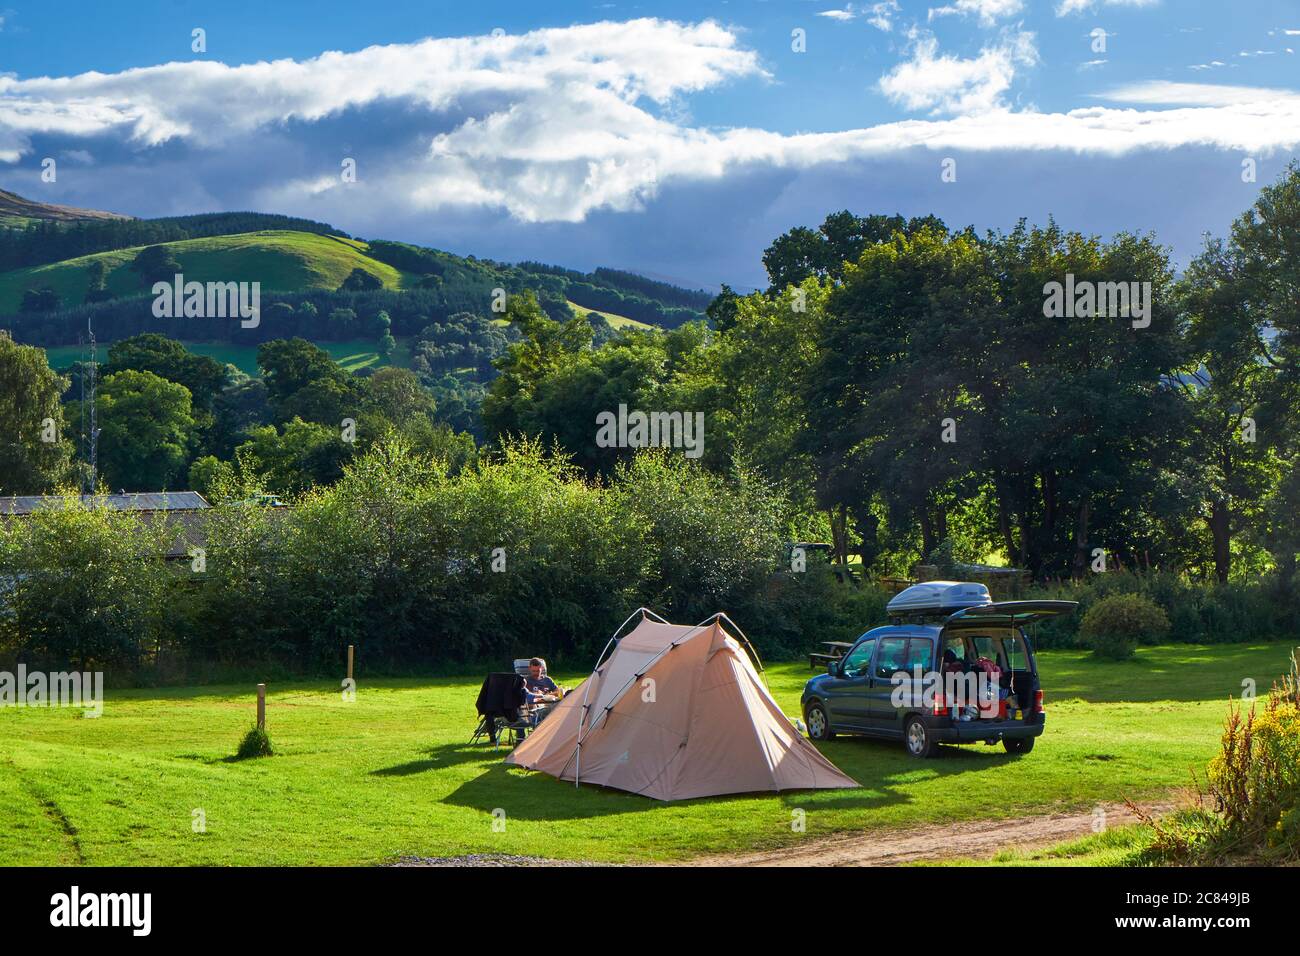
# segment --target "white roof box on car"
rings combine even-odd
[[[891,617],[948,614],[966,608],[991,604],[991,598],[986,586],[978,583],[943,581],[929,581],[907,587],[888,602],[886,610]]]

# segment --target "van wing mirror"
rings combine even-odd
[[[838,676],[840,668],[839,662],[832,660],[827,663],[827,673],[832,676]]]

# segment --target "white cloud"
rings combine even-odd
[[[1282,89],[1214,84],[1200,84],[1163,81],[1128,84],[1095,97],[1112,102],[1139,104],[1205,107],[1224,107],[1244,105],[1264,105],[1300,101],[1300,92]]]
[[[201,142],[220,142],[231,130],[248,131],[285,121],[315,121],[376,103],[402,101],[436,111],[481,94],[525,97],[543,92],[560,93],[574,86],[586,87],[623,104],[646,98],[662,106],[681,94],[709,88],[736,77],[763,75],[755,53],[737,48],[735,35],[710,20],[693,26],[647,19],[536,31],[518,36],[429,39],[417,43],[370,47],[354,53],[328,52],[304,61],[280,60],[236,66],[207,61],[178,62],[108,74],[92,72],[64,78],[18,79],[0,74],[0,126],[19,131],[57,130],[82,134],[116,128],[129,129],[132,140],[153,146],[178,137]]]
[[[894,18],[900,11],[899,0],[880,0],[880,2],[863,5],[848,4],[842,9],[832,9],[820,12],[816,15],[844,22],[863,17],[871,25],[884,32],[892,31]]]
[[[956,0],[951,5],[929,9],[927,17],[931,20],[937,17],[952,15],[977,16],[982,24],[986,26],[993,25],[997,20],[1018,14],[1024,9],[1023,0]]]
[[[882,93],[894,103],[910,110],[928,110],[934,113],[967,114],[985,112],[1002,107],[1004,95],[1010,87],[1019,66],[1028,66],[1038,62],[1033,33],[1019,32],[996,46],[985,47],[976,58],[968,59],[939,54],[937,40],[931,35],[913,34],[911,58],[895,67],[881,78],[878,85]]]
[[[1063,17],[1071,14],[1089,11],[1099,6],[1118,7],[1122,6],[1131,7],[1145,7],[1157,5],[1161,0],[1061,0],[1056,10],[1057,17]]]
[[[668,187],[725,181],[746,172],[807,169],[897,155],[904,151],[1045,151],[1121,155],[1140,150],[1203,146],[1263,153],[1300,146],[1300,93],[1287,90],[1165,82],[1133,84],[1098,95],[1103,104],[1056,114],[1008,108],[1008,93],[1019,67],[1036,61],[1032,34],[1009,35],[970,60],[941,55],[932,37],[913,36],[909,59],[880,80],[883,92],[909,108],[955,114],[947,119],[914,119],[859,129],[790,135],[762,129],[691,127],[674,107],[681,95],[706,93],[738,79],[766,80],[755,53],[742,49],[733,33],[713,23],[689,25],[645,20],[538,31],[519,37],[444,39],[241,66],[201,60],[114,73],[28,79],[0,76],[0,161],[16,162],[40,135],[55,149],[93,149],[97,168],[141,193],[157,174],[149,153],[167,143],[156,164],[184,165],[190,204],[211,199],[205,191],[238,180],[242,206],[319,213],[318,218],[425,216],[434,211],[504,210],[520,222],[580,223],[597,210],[636,210]],[[359,183],[343,186],[337,174],[342,145],[320,145],[356,135],[361,152]],[[401,136],[367,137],[365,123],[376,118]]]

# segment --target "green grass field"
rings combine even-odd
[[[263,231],[179,241],[165,244],[180,264],[187,281],[260,281],[264,292],[336,289],[355,267],[360,267],[380,278],[387,288],[401,288],[407,277],[394,268],[367,256],[365,242],[296,231]],[[129,266],[142,247],[131,247],[0,274],[0,314],[17,312],[25,289],[53,287],[66,307],[83,303],[88,287],[87,268],[92,260],[103,260],[108,268],[107,287],[117,295],[139,294],[147,291]]]
[[[565,300],[578,317],[584,317],[591,312],[604,317],[612,328],[618,329],[626,327],[645,329],[654,328],[652,325],[624,316],[613,313],[585,308],[569,300]]]
[[[1144,647],[1132,663],[1099,663],[1076,651],[1045,651],[1039,656],[1048,709],[1048,730],[1032,754],[1013,759],[999,747],[950,748],[938,760],[914,761],[897,745],[839,738],[822,748],[862,789],[728,797],[669,804],[569,783],[507,767],[489,746],[469,746],[477,678],[367,680],[360,669],[357,700],[347,704],[330,682],[271,685],[267,721],[277,756],[239,763],[229,759],[253,718],[253,686],[110,691],[101,718],[86,718],[71,710],[0,709],[0,862],[15,864],[372,864],[404,855],[436,856],[489,851],[608,861],[674,860],[704,853],[778,847],[807,837],[791,832],[791,810],[805,810],[808,836],[854,829],[881,829],[1093,807],[1097,802],[1152,798],[1185,785],[1215,751],[1226,706],[1248,676],[1265,688],[1286,669],[1290,645]],[[773,694],[793,716],[808,668],[791,662],[768,669]],[[206,815],[206,834],[192,831],[195,810]],[[504,832],[493,832],[493,809],[505,812]]]
[[[398,338],[398,347],[389,360],[382,357],[371,340],[353,340],[341,342],[319,342],[315,343],[350,373],[368,367],[380,368],[392,364],[403,366],[410,365],[410,341]],[[260,374],[257,364],[257,346],[234,345],[229,343],[186,342],[184,346],[191,352],[212,357],[224,363],[232,364],[249,375],[256,376]],[[48,363],[55,369],[66,369],[74,362],[85,359],[88,353],[85,346],[60,346],[46,349]],[[100,361],[106,361],[110,343],[99,343]]]

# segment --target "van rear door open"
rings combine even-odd
[[[1078,606],[1078,602],[1054,600],[1028,600],[999,602],[964,608],[947,617],[944,627],[950,629],[970,626],[985,627],[1020,627],[1050,617],[1073,612]]]

